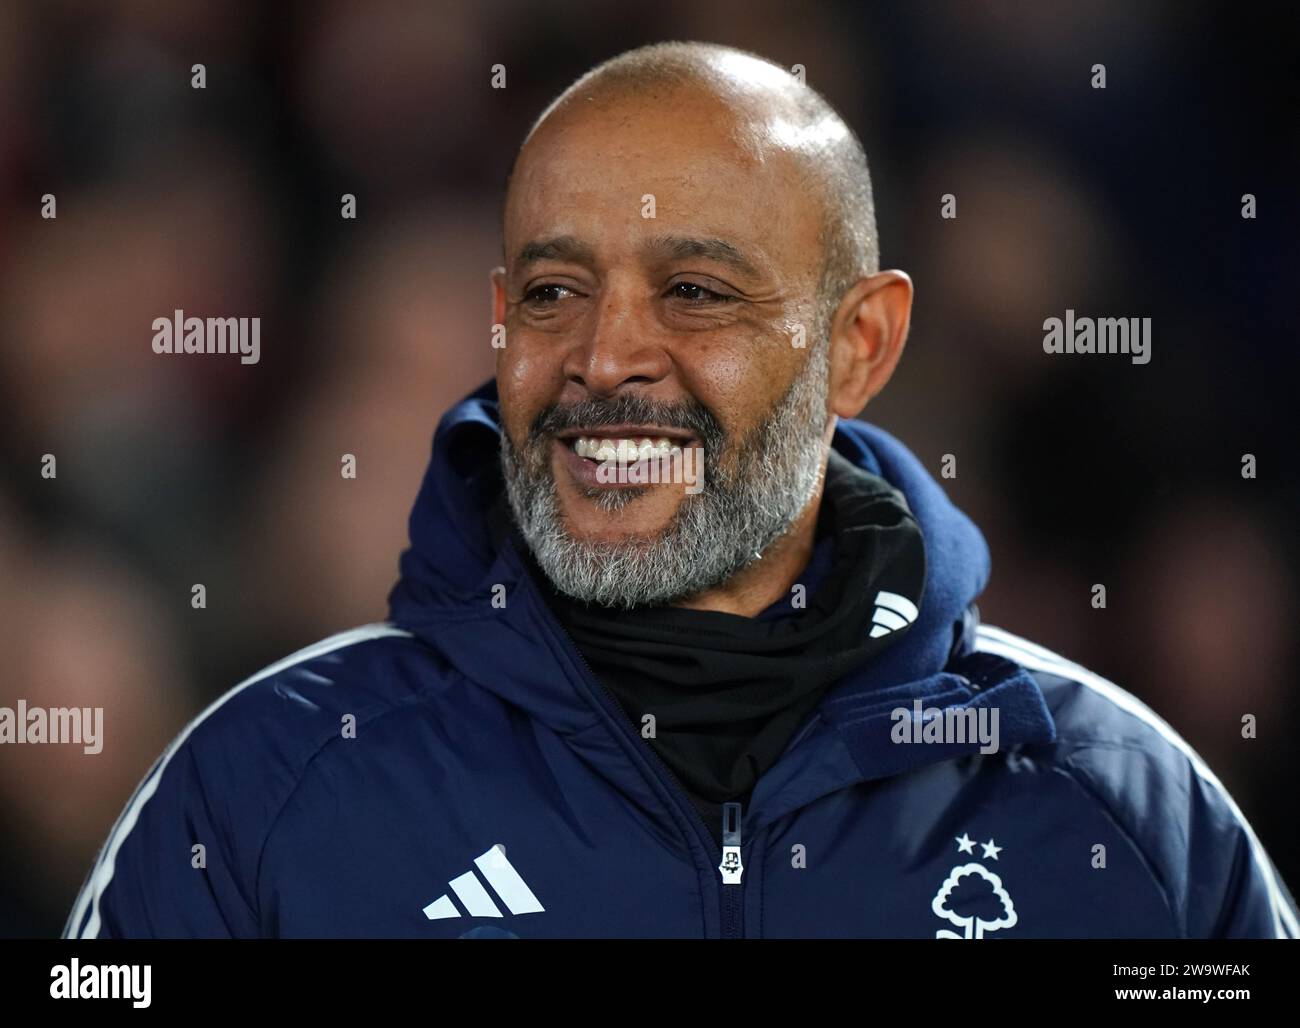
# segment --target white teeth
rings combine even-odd
[[[578,456],[600,461],[612,460],[624,463],[668,455],[675,450],[680,452],[680,447],[667,437],[652,438],[648,437],[615,439],[606,437],[580,437],[574,441],[573,448]]]

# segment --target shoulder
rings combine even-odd
[[[287,656],[243,680],[208,705],[175,736],[137,788],[123,815],[130,822],[161,789],[218,796],[236,812],[267,808],[278,794],[288,794],[313,759],[349,727],[356,728],[391,713],[433,700],[448,684],[448,674],[439,673],[439,656],[408,632],[387,623],[375,623],[335,634]]]
[[[209,866],[222,866],[238,887],[224,898],[229,917],[252,908],[252,888],[262,844],[276,815],[315,757],[341,736],[349,714],[357,725],[418,704],[446,688],[450,676],[437,672],[438,655],[405,631],[381,622],[339,633],[289,655],[234,686],[194,717],[159,756],[126,803],[100,851],[65,928],[65,933],[94,938],[101,929],[104,902],[117,910],[123,932],[152,923],[134,900],[163,883],[180,893],[186,886],[162,854],[176,850],[187,853],[195,837],[209,841]],[[191,895],[194,910],[203,905]]]
[[[270,735],[291,736],[309,747],[319,731],[328,731],[327,738],[337,735],[342,717],[349,715],[361,721],[420,700],[421,695],[436,688],[441,676],[428,674],[427,664],[434,654],[408,632],[387,623],[375,623],[335,634],[295,652],[239,682],[201,711],[172,742],[171,750],[187,745],[200,748],[229,745],[235,735],[247,739]]]
[[[1188,932],[1195,936],[1193,898],[1231,889],[1233,879],[1245,873],[1257,880],[1267,897],[1278,937],[1297,935],[1295,912],[1268,856],[1238,804],[1207,764],[1166,721],[1129,691],[1054,652],[997,627],[984,625],[976,633],[976,649],[1001,656],[1026,668],[1038,683],[1055,723],[1057,738],[1048,758],[1056,769],[1067,775],[1124,830],[1147,859]]]
[[[1120,814],[1137,814],[1140,808],[1162,813],[1167,826],[1174,826],[1192,788],[1203,783],[1240,818],[1240,810],[1214,774],[1181,736],[1147,705],[1116,684],[1051,651],[999,628],[981,625],[976,635],[976,649],[1010,659],[1030,672],[1041,689],[1056,726],[1056,741],[1053,746],[1057,764],[1086,779],[1102,798],[1120,807]]]
[[[387,623],[374,623],[338,633],[295,652],[239,682],[198,714],[171,742],[151,777],[202,796],[226,822],[248,837],[259,836],[311,768],[338,751],[340,742],[444,702],[452,676],[436,652],[410,633]],[[150,783],[147,778],[141,786],[147,800]]]
[[[375,623],[339,633],[297,651],[245,679],[212,702],[176,735],[135,791],[123,815],[131,823],[148,808],[156,818],[169,808],[157,799],[176,794],[182,809],[200,802],[235,832],[248,839],[260,836],[312,764],[334,744],[392,716],[402,717],[415,709],[434,704],[444,706],[453,677],[438,654],[408,632],[387,623]]]
[[[1009,659],[1029,671],[1040,687],[1056,725],[1057,747],[1069,752],[1090,747],[1132,752],[1163,765],[1168,772],[1182,776],[1197,773],[1212,779],[1214,775],[1176,731],[1136,696],[1110,681],[1063,656],[995,626],[980,625],[976,634],[976,649]]]

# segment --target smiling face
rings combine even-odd
[[[727,102],[699,87],[677,86],[633,96],[575,97],[543,122],[522,152],[506,203],[504,273],[494,276],[497,321],[506,325],[506,345],[498,351],[497,377],[503,427],[503,465],[514,515],[544,570],[563,591],[594,601],[627,606],[670,601],[718,585],[783,535],[817,496],[828,426],[826,324],[815,295],[821,265],[820,210],[793,158],[749,102]],[[677,449],[703,453],[703,483],[637,480],[652,458]],[[600,467],[629,474],[609,483]]]

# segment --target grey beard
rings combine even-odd
[[[502,430],[501,461],[508,499],[514,518],[538,565],[560,592],[589,603],[622,608],[668,604],[718,586],[762,556],[766,549],[787,532],[815,494],[823,466],[829,368],[828,347],[823,340],[768,418],[736,447],[736,470],[726,474],[717,444],[705,446],[703,490],[685,496],[667,526],[656,535],[615,542],[589,542],[571,536],[560,511],[551,463],[549,438],[529,439],[521,453]],[[590,496],[606,512],[618,511],[641,496],[644,486],[596,490]]]

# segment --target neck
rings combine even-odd
[[[824,492],[825,466],[824,462],[817,487],[812,497],[789,530],[769,547],[755,560],[721,585],[694,595],[673,605],[687,609],[715,611],[752,618],[787,595],[809,563],[814,547],[816,527]]]

